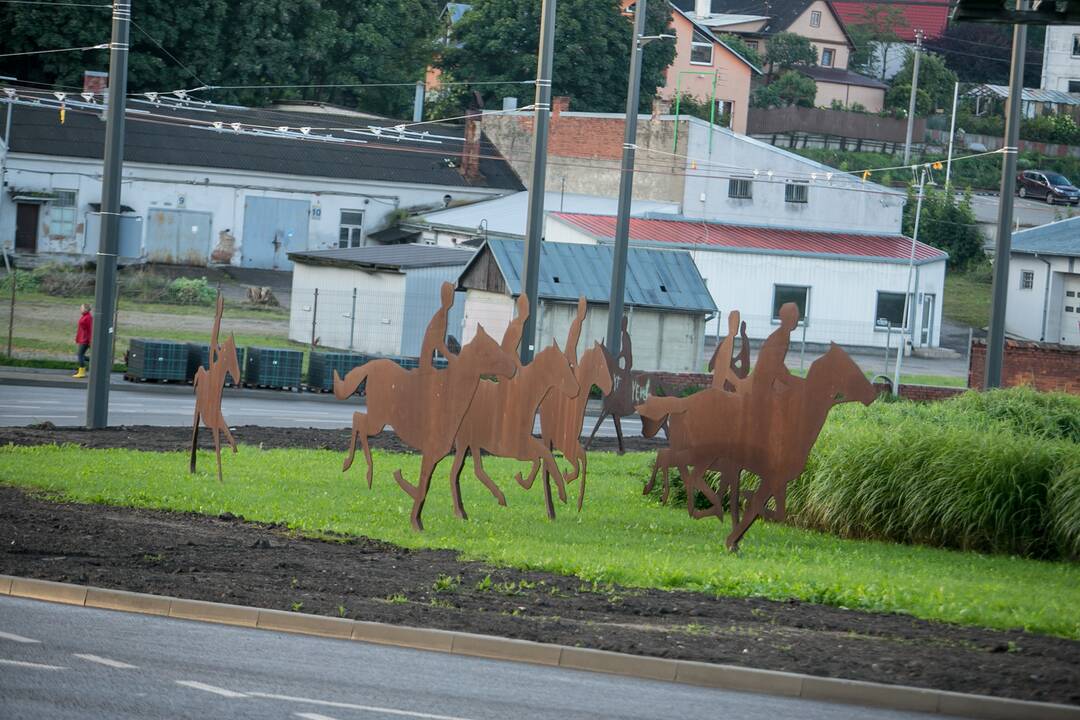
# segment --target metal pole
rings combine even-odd
[[[4,256],[5,264],[7,267],[9,279],[11,283],[11,292],[9,314],[9,325],[7,339],[7,358],[13,358],[13,330],[16,296],[16,292],[17,276],[15,270],[14,264],[9,263],[7,254],[5,250]]]
[[[950,188],[951,170],[951,164],[953,153],[958,99],[959,81],[954,84],[954,93],[950,126],[950,134],[947,153],[946,173],[945,182],[945,190],[947,194]]]
[[[629,236],[630,212],[633,189],[633,178],[643,43],[641,39],[645,30],[646,0],[638,0],[636,5],[629,79],[617,214],[616,222],[606,344],[608,351],[612,357],[617,357],[620,350],[624,295]]]
[[[1004,347],[1004,325],[1007,296],[1014,194],[1016,177],[1018,135],[1021,117],[1022,94],[1026,43],[1026,25],[1016,24],[1014,30],[1010,77],[1010,88],[1005,132],[1006,136],[999,197],[998,220],[989,329],[986,350],[984,389],[1000,387]],[[1017,0],[1017,10],[1026,9],[1024,0]]]
[[[551,82],[553,62],[555,21],[557,0],[543,0],[541,15],[541,31],[538,60],[535,102],[533,164],[531,182],[528,189],[528,222],[524,249],[523,274],[524,278],[523,289],[531,309],[537,306],[540,253],[543,231],[548,131],[549,127],[551,106]],[[533,357],[536,332],[536,314],[532,311],[523,326],[522,335],[526,340],[520,347],[521,363],[528,363]]]
[[[802,334],[800,352],[800,370],[805,370],[805,361],[804,363],[806,344],[807,318],[804,317],[802,321]]]
[[[894,395],[899,395],[900,376],[903,354],[906,346],[905,339],[905,331],[909,325],[908,316],[911,311],[910,303],[911,299],[911,287],[914,270],[914,263],[918,238],[924,194],[925,181],[927,172],[924,166],[920,175],[918,189],[915,222],[910,255],[907,281],[905,287],[905,295],[901,321],[900,341],[897,351],[897,359],[894,371],[893,390]]]
[[[350,318],[349,350],[352,350],[354,346],[354,336],[356,324],[356,312],[357,288],[354,288],[352,295],[352,304]]]
[[[415,89],[413,115],[413,122],[421,122],[423,118],[424,102],[425,85],[423,81],[417,81]]]
[[[86,418],[86,424],[91,430],[108,426],[108,403],[110,376],[112,365],[110,357],[114,329],[110,324],[114,317],[117,298],[116,266],[120,221],[122,168],[124,144],[124,131],[131,4],[130,0],[114,0],[110,49],[109,82],[101,205],[102,225],[96,261],[95,312],[98,320],[93,325]]]
[[[318,297],[319,292],[317,288],[314,291],[314,296],[312,314],[311,336],[310,343],[311,350],[314,350],[316,346],[316,325],[317,319]]]
[[[887,321],[887,331],[885,351],[885,363],[883,375],[887,377],[889,370],[888,366],[891,347],[891,336],[892,326],[891,321]]]
[[[916,43],[914,51],[914,60],[912,82],[909,103],[904,154],[902,163],[907,164],[910,160],[911,148],[915,115],[919,70],[921,53],[922,31],[917,29],[915,32]]]

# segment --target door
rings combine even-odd
[[[31,252],[36,252],[39,224],[40,204],[18,203],[17,208],[15,244],[16,251]]]
[[[934,294],[924,294],[923,299],[921,330],[921,338],[920,345],[925,347],[931,345],[933,338],[933,326],[935,314],[934,310],[936,298]]]
[[[151,209],[148,214],[149,221],[146,230],[146,256],[152,262],[188,265],[206,265],[209,257],[212,219],[212,213],[185,210],[165,209]]]
[[[245,267],[286,270],[292,270],[292,264],[287,257],[287,252],[307,250],[310,207],[309,201],[264,197],[248,197],[245,201],[244,223],[241,242],[242,260]]]
[[[1080,275],[1066,275],[1064,283],[1064,304],[1061,323],[1061,343],[1069,345],[1080,345]]]

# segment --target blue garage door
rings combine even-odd
[[[148,259],[153,262],[170,263],[188,265],[206,265],[209,257],[212,220],[212,214],[208,212],[155,208],[148,212],[148,225],[146,229],[145,248]]]
[[[288,270],[292,268],[292,263],[287,258],[287,252],[307,250],[310,205],[308,201],[274,198],[250,197],[246,199],[242,240],[242,260],[245,267]]]

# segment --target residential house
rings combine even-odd
[[[455,282],[475,253],[471,250],[433,247],[419,244],[400,244],[391,246],[360,247],[288,253],[293,265],[289,339],[305,343],[316,341],[319,346],[354,351],[368,355],[418,357],[427,323],[440,305],[440,288],[444,282]],[[459,293],[448,319],[448,334],[460,340],[465,296]]]
[[[1069,93],[1080,93],[1080,26],[1069,26],[1047,25],[1043,54],[1042,72],[1040,88],[1044,90],[1050,90]]]
[[[689,251],[721,313],[740,310],[750,339],[765,339],[779,321],[779,308],[788,301],[798,304],[802,321],[795,337],[808,343],[823,344],[834,342],[850,347],[873,348],[898,347],[902,327],[914,347],[937,347],[940,338],[941,308],[947,254],[935,248],[917,242],[910,283],[911,295],[905,320],[905,289],[909,287],[909,265],[914,241],[898,233],[816,232],[783,228],[768,228],[660,216],[630,219],[629,237],[632,248],[669,248]],[[546,237],[555,242],[612,245],[615,231],[614,218],[553,212],[547,218]],[[726,316],[719,316],[706,329],[711,334],[726,335]]]
[[[492,151],[479,152],[480,142],[466,142],[462,126],[425,125],[436,138],[394,133],[392,120],[303,112],[260,110],[198,104],[181,107],[129,100],[124,155],[120,256],[127,261],[143,260],[203,265],[209,263],[288,270],[290,252],[367,245],[374,235],[409,209],[494,197],[524,189],[510,165]],[[5,193],[0,198],[0,241],[18,252],[79,258],[97,252],[105,128],[100,107],[68,99],[64,115],[39,96],[28,95],[36,105],[10,104],[10,130],[2,149]]]
[[[885,88],[867,85],[866,78],[847,69],[854,44],[833,4],[827,0],[765,0],[755,3],[748,3],[741,0],[673,0],[674,4],[698,23],[718,33],[731,33],[741,37],[754,48],[764,53],[770,37],[781,32],[793,33],[808,39],[817,52],[817,66],[834,71],[814,78],[819,85],[815,105],[827,107],[836,99],[857,95],[861,98],[858,102],[871,112],[880,111],[884,104]]]
[[[699,372],[704,363],[704,327],[717,310],[702,279],[688,252],[632,247],[628,252],[624,309],[633,342],[634,369],[671,372]],[[537,325],[536,347],[538,351],[556,342],[562,345],[577,311],[578,298],[585,296],[588,306],[578,345],[579,354],[605,337],[613,250],[610,246],[542,242],[540,247],[538,307],[532,309]],[[481,325],[493,337],[500,340],[514,315],[515,299],[522,293],[524,246],[523,241],[492,238],[482,246],[459,277],[458,289],[466,292],[463,339],[466,343]]]
[[[1023,88],[1021,100],[1021,115],[1025,118],[1034,118],[1040,115],[1051,114],[1067,114],[1080,118],[1080,95],[1053,89]],[[1001,114],[1009,95],[1009,88],[1003,85],[981,84],[972,87],[964,93],[964,97],[972,99],[975,115]]]
[[[1013,233],[1010,255],[1008,293],[1005,320],[1006,332],[1020,338],[1080,347],[1080,218],[1071,218]]]

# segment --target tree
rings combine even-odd
[[[750,47],[743,38],[732,34],[720,34],[715,37],[760,70],[762,66],[762,58],[756,49]]]
[[[790,70],[783,73],[770,84],[756,88],[751,97],[751,106],[764,108],[793,106],[808,107],[814,107],[817,90],[816,83],[812,78],[807,77],[796,71]]]
[[[966,193],[958,200],[954,194],[926,187],[924,196],[919,231],[919,241],[943,250],[949,254],[948,265],[949,269],[962,270],[984,259],[983,238],[978,228],[976,218],[971,206],[971,192]],[[909,236],[913,235],[916,207],[915,186],[910,186],[908,193],[908,199],[904,209],[903,232]]]
[[[906,117],[910,104],[911,84],[894,83],[886,93],[885,102],[885,107],[898,111],[898,115]],[[916,93],[915,116],[920,117],[926,117],[934,113],[932,97],[921,87],[921,81]]]
[[[1013,29],[1011,25],[963,22],[949,24],[943,36],[926,42],[926,47],[943,56],[948,67],[955,71],[961,82],[980,84],[984,83],[1008,85]],[[1025,63],[1025,87],[1040,87],[1045,35],[1045,26],[1029,25],[1027,29],[1027,41]]]
[[[586,111],[619,112],[624,110],[633,30],[632,22],[621,12],[617,0],[562,0],[557,6],[553,68],[553,95],[572,97],[572,108]],[[481,81],[504,81],[508,84],[476,86],[488,105],[508,96],[532,95],[532,87],[519,84],[536,76],[540,22],[540,3],[533,0],[476,0],[453,29],[453,46],[448,47],[438,62],[446,77],[458,82]],[[643,52],[641,91],[641,108],[646,110],[650,107],[657,88],[664,83],[664,72],[674,59],[675,47],[672,41],[657,41],[646,46]],[[671,8],[664,0],[655,0],[647,5],[646,35],[673,34],[670,28]]]
[[[902,40],[896,30],[909,27],[902,7],[873,4],[868,5],[862,18],[848,24],[848,31],[855,47],[849,58],[848,67],[854,71],[883,78],[888,64],[888,58],[893,46]]]
[[[927,95],[929,99],[929,105],[920,105],[917,100],[917,114],[922,115],[931,114],[938,109],[950,109],[955,84],[957,80],[956,74],[946,66],[944,59],[939,55],[927,52],[921,57],[918,81],[918,91]],[[914,52],[909,52],[904,64],[893,80],[893,85],[886,97],[887,107],[906,110],[908,106],[913,72]],[[907,85],[907,94],[903,95],[899,88]]]
[[[771,66],[770,71],[786,70],[798,66],[812,66],[817,64],[817,52],[807,38],[790,32],[781,32],[774,35],[768,40],[765,55],[765,62]]]

